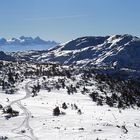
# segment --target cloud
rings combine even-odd
[[[78,18],[87,17],[87,15],[69,15],[71,16],[67,16],[53,17],[44,17],[30,18],[26,18],[23,20],[30,21],[36,21],[49,20],[56,20],[67,19],[71,19]]]

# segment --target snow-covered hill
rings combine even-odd
[[[119,68],[125,68],[132,69],[137,70],[135,69],[140,69],[140,39],[137,37],[129,35],[113,35],[115,36],[97,37],[91,36],[87,37],[83,37],[72,40],[66,43],[53,48],[46,52],[35,52],[28,54],[28,52],[25,54],[15,54],[20,60],[20,58],[24,59],[24,56],[30,55],[29,56],[32,60],[46,62],[46,61],[57,62],[64,65],[68,65],[87,66],[99,66]]]
[[[34,38],[30,37],[26,37],[22,36],[18,38],[13,38],[9,39],[1,38],[0,41],[0,49],[1,51],[10,52],[24,51],[31,50],[45,50],[51,47],[53,47],[59,44],[54,41],[47,41],[43,40],[39,37]]]

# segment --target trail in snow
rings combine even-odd
[[[12,130],[12,132],[17,133],[17,132],[15,131],[18,130],[23,127],[27,128],[25,129],[29,131],[29,135],[21,133],[21,132],[19,133],[18,131],[18,134],[21,134],[22,136],[30,138],[32,140],[38,140],[37,136],[36,138],[33,131],[33,130],[30,125],[30,121],[29,123],[31,116],[32,116],[30,111],[25,107],[21,104],[21,101],[26,99],[30,97],[31,97],[31,91],[29,89],[28,85],[32,82],[34,81],[30,81],[26,83],[25,86],[25,90],[26,94],[23,98],[19,99],[16,100],[11,102],[8,106],[10,106],[14,104],[17,104],[20,109],[23,110],[24,116],[25,114],[25,119],[23,121],[20,126]]]

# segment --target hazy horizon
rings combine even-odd
[[[0,11],[1,21],[0,32],[0,37],[8,38],[15,37],[26,36],[30,36],[34,37],[39,36],[45,40],[54,40],[58,42],[62,43],[75,38],[83,36],[102,36],[118,34],[129,34],[140,37],[140,32],[139,34],[140,26],[140,17],[139,19],[140,8],[139,10],[140,1],[134,0],[116,0],[118,1],[108,0],[76,0],[67,1],[63,0],[41,0],[37,1],[31,0],[26,0],[22,1],[16,0],[8,1],[10,0],[1,0]]]

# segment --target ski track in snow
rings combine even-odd
[[[30,81],[26,83],[25,86],[25,90],[26,94],[23,98],[19,99],[16,100],[11,102],[8,106],[10,106],[14,104],[17,104],[19,108],[23,111],[25,115],[25,119],[23,121],[21,125],[16,128],[15,128],[11,131],[14,133],[21,134],[22,136],[30,138],[32,140],[38,140],[37,136],[36,138],[33,131],[33,130],[30,125],[30,119],[32,115],[30,111],[25,107],[21,104],[21,101],[26,99],[30,97],[31,97],[31,91],[29,89],[28,85],[32,82],[34,81]],[[29,132],[29,136],[24,134],[24,133],[22,134],[21,132],[17,132],[17,130],[18,130],[24,126]]]

